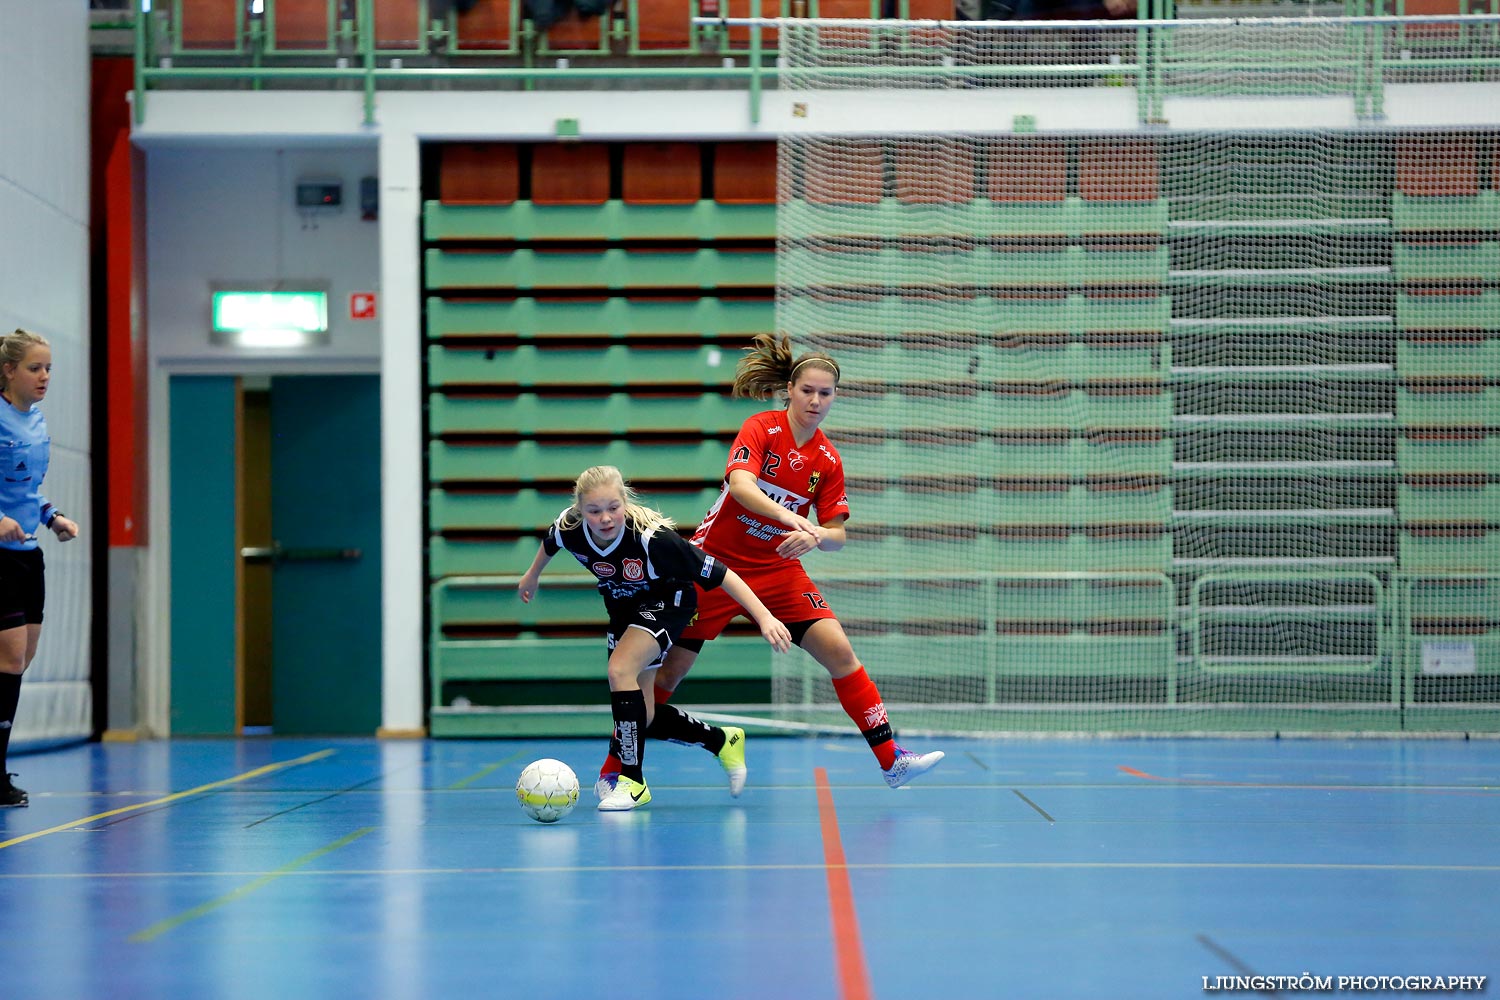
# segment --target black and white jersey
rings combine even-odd
[[[710,590],[722,584],[727,570],[721,562],[687,541],[670,528],[660,528],[648,533],[633,530],[627,525],[611,543],[601,548],[582,523],[569,528],[562,528],[561,515],[548,529],[543,539],[543,546],[550,557],[565,549],[594,575],[611,620],[621,612],[632,611],[642,604],[664,601],[670,606],[682,606],[685,601],[696,604],[696,595],[691,591],[694,584]]]

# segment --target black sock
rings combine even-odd
[[[644,733],[649,738],[682,744],[702,746],[715,756],[723,748],[726,738],[723,730],[709,725],[671,705],[657,705],[655,718]]]
[[[612,711],[619,745],[622,776],[643,784],[642,760],[644,747],[643,738],[646,727],[646,707],[643,693],[639,690],[611,692]]]
[[[22,675],[0,672],[0,778],[4,777],[12,726],[16,714],[20,691]]]

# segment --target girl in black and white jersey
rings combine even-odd
[[[708,589],[722,586],[758,625],[766,641],[778,652],[788,651],[792,641],[786,626],[772,615],[738,575],[681,537],[670,518],[641,504],[616,467],[598,466],[585,470],[574,484],[573,501],[548,528],[536,557],[516,588],[524,603],[536,595],[541,571],[559,551],[568,550],[595,578],[608,614],[608,677],[621,769],[612,787],[600,789],[600,811],[627,811],[651,801],[642,770],[643,736],[704,745],[719,758],[729,777],[731,794],[737,795],[746,777],[743,730],[709,727],[671,705],[656,711],[649,700],[654,671],[697,611],[696,585]]]

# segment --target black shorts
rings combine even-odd
[[[24,550],[0,548],[0,632],[27,624],[42,624],[45,600],[44,559],[40,548]]]
[[[618,613],[611,618],[607,635],[608,649],[612,652],[626,629],[633,627],[646,631],[656,639],[660,653],[645,669],[660,666],[663,658],[696,614],[696,596],[692,588],[686,588],[685,596],[679,591],[676,602],[665,600],[645,602],[631,610]]]
[[[784,622],[791,636],[793,644],[801,647],[806,634],[812,626],[825,619],[819,618],[793,622]],[[680,638],[676,644],[696,654],[701,652],[706,642],[711,640],[699,638]]]

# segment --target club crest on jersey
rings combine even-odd
[[[807,488],[809,495],[814,493],[820,480],[821,476],[820,472],[814,471],[809,475]]]
[[[596,561],[589,567],[592,573],[598,578],[605,579],[613,576],[616,572],[615,568],[611,563],[602,561]]]
[[[622,568],[624,579],[631,581],[639,581],[645,578],[644,566],[642,560],[633,558],[627,558],[622,561]]]

